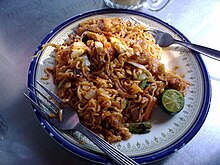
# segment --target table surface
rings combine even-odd
[[[48,164],[72,164],[76,165],[83,164],[95,164],[72,154],[56,143],[42,128],[36,118],[33,114],[30,103],[24,97],[22,92],[26,92],[27,72],[32,56],[40,42],[56,25],[71,17],[84,12],[96,9],[107,8],[102,0],[68,0],[64,1],[54,0],[0,0],[0,91],[0,165],[29,164],[39,164],[43,165]],[[179,1],[171,0],[169,4],[161,10],[156,12],[151,11],[146,8],[138,9],[141,11],[157,17],[175,27],[185,35],[192,42],[219,50],[220,26],[219,22],[220,14],[220,1],[216,0],[209,1],[193,0],[185,0]],[[219,112],[220,102],[218,99],[218,92],[220,92],[220,73],[217,69],[220,62],[203,56],[203,59],[210,75],[212,88],[212,100],[208,116],[200,130],[192,140],[184,147],[167,158],[152,164],[155,165],[173,165],[177,164],[186,165],[220,165],[220,110]]]

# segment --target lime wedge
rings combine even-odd
[[[185,101],[184,96],[178,91],[174,89],[167,89],[162,93],[161,100],[161,106],[164,111],[170,114],[175,114],[179,112],[183,109]]]

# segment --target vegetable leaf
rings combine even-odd
[[[142,80],[144,81],[141,81],[139,85],[142,90],[143,90],[148,86],[150,85],[149,81],[148,83],[146,79]]]
[[[128,128],[131,133],[136,134],[142,134],[150,132],[151,127],[152,127],[150,123],[146,122],[144,123],[129,123],[129,124]]]

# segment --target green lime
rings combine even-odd
[[[166,89],[162,94],[161,99],[161,103],[162,109],[166,112],[170,114],[174,114],[179,112],[183,109],[185,101],[184,97],[181,92],[178,91],[174,89]]]

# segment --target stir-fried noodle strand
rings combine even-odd
[[[73,108],[77,110],[80,120],[83,124],[110,142],[125,140],[132,136],[125,123],[131,123],[148,121],[160,95],[165,89],[172,88],[177,90],[184,94],[188,84],[183,78],[168,70],[164,66],[160,61],[162,49],[155,43],[154,37],[149,32],[147,28],[142,25],[128,21],[124,21],[120,18],[93,18],[85,21],[79,24],[74,33],[70,34],[68,39],[62,45],[48,44],[54,47],[55,55],[55,65],[53,71],[54,82],[58,88],[58,96],[66,103],[70,104]],[[47,71],[51,69],[46,68]]]

